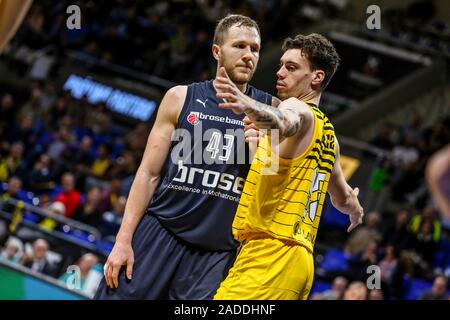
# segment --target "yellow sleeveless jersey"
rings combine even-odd
[[[242,241],[266,234],[276,238],[294,241],[302,245],[312,253],[329,181],[335,160],[335,139],[334,128],[326,116],[313,103],[308,103],[314,115],[314,133],[311,143],[306,151],[301,155],[292,159],[288,159],[277,157],[271,160],[271,153],[270,138],[266,135],[260,142],[247,177],[233,224],[233,235],[237,240]],[[278,168],[274,171],[274,160],[278,163]]]

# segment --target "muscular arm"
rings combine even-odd
[[[253,122],[259,129],[278,129],[281,137],[290,137],[299,132],[306,122],[312,120],[312,113],[305,103],[295,98],[291,98],[279,103],[279,99],[272,99],[272,105],[278,105],[278,107],[271,106],[254,100],[243,93],[236,86],[230,79],[226,73],[224,68],[220,68],[218,76],[215,81],[215,87],[217,91],[217,97],[224,100],[224,103],[219,104],[219,108],[230,109],[239,114],[244,112],[252,123]]]
[[[186,87],[179,86],[171,89],[167,92],[160,105],[156,120],[149,136],[142,160],[132,184],[126,205],[123,221],[117,236],[117,239],[121,241],[131,241],[133,234],[149,203],[159,182],[161,170],[168,153],[171,143],[171,138],[176,126],[179,111],[184,101],[186,94]]]
[[[104,272],[107,285],[112,288],[117,288],[119,284],[118,278],[121,267],[126,265],[126,275],[131,281],[134,262],[134,253],[131,245],[133,236],[139,222],[142,218],[160,180],[160,173],[170,148],[172,135],[176,127],[178,117],[186,96],[187,86],[178,86],[169,90],[164,97],[160,105],[155,123],[150,133],[141,163],[138,169],[127,200],[124,216],[121,226],[117,235],[115,244],[104,266]]]
[[[357,197],[359,192],[359,188],[352,189],[346,181],[339,162],[340,156],[340,149],[337,139],[336,141],[336,157],[335,162],[328,187],[328,192],[330,195],[333,205],[340,211],[349,215],[351,223],[350,227],[348,229],[349,232],[362,222],[363,210]]]
[[[281,137],[291,137],[300,131],[302,127],[306,127],[306,121],[310,122],[312,119],[312,114],[308,115],[308,109],[301,106],[302,102],[297,99],[293,98],[288,99],[280,103],[277,108],[262,103],[254,100],[247,96],[243,95],[239,101],[243,106],[243,110],[252,122],[254,122],[257,127],[261,129],[278,129]]]

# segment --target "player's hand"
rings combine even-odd
[[[119,284],[118,278],[120,270],[122,266],[126,266],[126,277],[130,280],[132,279],[132,275],[134,262],[134,253],[132,248],[131,243],[116,242],[104,266],[104,272],[105,278],[107,285],[111,288],[118,288]]]
[[[225,102],[218,104],[219,108],[232,110],[235,114],[242,114],[245,110],[245,106],[243,100],[245,96],[230,79],[227,74],[224,67],[221,67],[216,78],[215,88],[217,92],[216,96]]]
[[[350,193],[345,202],[345,203],[341,205],[333,202],[333,199],[331,199],[334,206],[340,211],[349,215],[350,223],[351,223],[346,232],[350,232],[360,224],[361,224],[364,216],[364,211],[359,202],[358,197],[359,192],[359,188],[354,188]]]
[[[254,142],[258,143],[260,138],[262,137],[262,133],[260,131],[252,121],[247,116],[243,119],[244,125],[244,132],[245,140],[248,144],[250,142]]]

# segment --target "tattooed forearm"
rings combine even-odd
[[[274,107],[252,100],[247,102],[244,111],[250,119],[254,122],[256,126],[262,129],[276,129],[280,130],[280,135],[286,137],[290,137],[299,131],[304,120],[302,115],[300,115],[293,109],[286,108],[285,113]]]

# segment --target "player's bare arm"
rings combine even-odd
[[[219,107],[233,110],[236,114],[245,113],[250,121],[259,129],[278,129],[281,137],[290,137],[301,131],[312,119],[312,114],[305,103],[295,98],[288,99],[282,102],[276,107],[270,106],[252,99],[241,92],[229,78],[222,67],[216,80],[217,97],[226,101],[226,102],[219,104]],[[276,100],[272,100],[273,104],[279,102]]]
[[[158,185],[160,178],[160,173],[170,148],[172,135],[176,127],[178,117],[185,99],[187,90],[187,86],[178,86],[170,89],[164,97],[160,105],[154,126],[149,136],[143,157],[130,190],[129,196],[126,205],[123,221],[116,238],[116,242],[109,256],[104,268],[105,278],[109,287],[114,288],[118,288],[118,277],[121,266],[126,265],[126,277],[131,280],[134,260],[134,254],[131,245],[132,238],[138,224],[143,216],[148,205]]]
[[[432,194],[438,208],[442,216],[450,219],[450,199],[448,195],[444,194],[444,192],[447,188],[446,184],[450,183],[449,179],[450,175],[450,145],[449,145],[432,156],[427,165],[426,172],[426,178]]]
[[[347,230],[349,232],[362,223],[363,213],[363,209],[358,201],[359,188],[352,189],[346,181],[339,162],[340,152],[338,141],[336,139],[336,157],[328,188],[328,193],[330,194],[333,205],[340,211],[349,215],[351,224]]]

